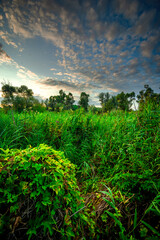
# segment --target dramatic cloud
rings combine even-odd
[[[49,0],[45,1],[41,0],[15,0],[8,1],[2,0],[2,13],[0,16],[0,23],[4,28],[1,32],[2,43],[6,45],[8,56],[5,51],[1,56],[1,63],[5,62],[11,63],[11,57],[19,66],[24,65],[25,69],[21,68],[17,68],[16,74],[18,78],[35,80],[37,85],[46,86],[52,89],[58,88],[70,89],[73,91],[90,91],[90,95],[94,97],[94,93],[102,91],[110,91],[114,92],[127,91],[139,91],[146,82],[152,85],[151,87],[158,88],[158,82],[160,79],[159,71],[160,41],[160,6],[157,1],[123,0],[101,0],[97,1],[87,0],[61,0]]]
[[[91,87],[93,89],[101,88],[96,86],[95,86],[94,82],[92,85],[92,83],[76,82],[69,80],[67,81],[63,79],[61,80],[56,80],[51,78],[47,78],[45,79],[40,80],[40,83],[46,85],[47,87],[47,85],[52,87],[55,86],[59,86],[57,87],[62,88],[68,91],[71,90],[82,91],[86,90],[90,92]]]

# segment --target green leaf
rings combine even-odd
[[[41,169],[42,165],[43,164],[38,164],[37,162],[34,166],[34,168],[38,171]]]
[[[33,197],[35,200],[36,198],[37,194],[38,196],[37,191],[35,191],[30,194],[31,199]]]
[[[67,235],[67,237],[75,237],[75,235],[73,231],[72,232],[72,228],[68,228],[66,233]]]
[[[36,229],[30,229],[27,231],[27,235],[29,235],[28,240],[30,240],[33,234],[36,235],[37,235]]]
[[[47,229],[48,229],[51,236],[53,233],[53,229],[51,227],[51,222],[47,221],[44,221],[44,223],[43,221],[41,225],[44,226],[44,232],[45,234]]]
[[[120,225],[121,225],[120,221],[116,218],[118,217],[114,217],[116,216],[112,213],[106,210],[107,214],[114,219],[117,224]]]
[[[90,220],[87,218],[88,217],[83,214],[81,214],[81,218],[85,221],[88,222]]]
[[[103,191],[101,192],[111,197],[113,203],[115,204],[115,203],[112,192],[110,188],[103,184],[107,189],[109,192]]]
[[[159,214],[160,214],[160,210],[154,202],[153,201],[153,205],[158,213]],[[152,210],[152,209],[151,208],[151,210]]]
[[[117,210],[114,204],[107,199],[106,198],[102,198],[114,209],[115,209],[116,212]]]

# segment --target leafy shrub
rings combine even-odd
[[[75,165],[70,163],[70,161],[64,157],[63,153],[54,150],[46,145],[42,144],[38,147],[34,148],[28,148],[24,150],[12,149],[3,150],[3,154],[0,155],[0,170],[1,174],[0,179],[0,190],[1,194],[0,207],[0,234],[4,236],[5,239],[50,239],[50,235],[55,239],[69,239],[79,232],[76,222],[77,216],[81,219],[87,219],[86,216],[81,213],[75,214],[77,210],[84,207],[78,201],[82,200],[80,197],[80,192],[77,186],[77,182],[75,176]]]

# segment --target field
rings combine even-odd
[[[90,112],[86,113],[81,109],[75,111],[53,112],[47,112],[42,113],[34,112],[20,114],[12,112],[4,113],[0,111],[0,143],[1,177],[0,182],[1,186],[0,191],[2,195],[1,206],[1,225],[0,234],[7,237],[3,239],[127,239],[159,239],[160,235],[158,231],[160,227],[160,179],[160,110],[151,110],[149,106],[141,111],[124,112],[122,111],[114,111],[104,114],[94,114]],[[68,176],[69,180],[64,180],[73,184],[73,188],[60,186],[60,190],[52,189],[54,194],[49,197],[43,205],[37,210],[30,209],[30,213],[23,218],[23,214],[27,208],[26,201],[29,201],[32,208],[35,208],[35,201],[39,203],[44,196],[42,192],[36,193],[34,188],[36,196],[31,196],[33,189],[27,185],[28,193],[24,192],[20,196],[19,189],[12,189],[11,185],[31,182],[26,175],[25,180],[23,179],[25,172],[29,170],[26,159],[20,166],[21,171],[26,170],[20,175],[12,160],[18,159],[16,164],[20,164],[20,160],[21,152],[25,154],[23,159],[27,156],[34,160],[34,155],[30,154],[38,151],[47,157],[51,156],[47,149],[52,149],[58,151],[53,154],[53,156],[57,155],[56,161],[62,164],[65,162],[73,169],[68,174],[67,169],[67,165],[58,167],[63,170],[63,177],[59,176],[57,182],[57,189],[60,180]],[[37,160],[36,165],[37,172],[32,178],[43,175],[41,170],[44,163]],[[64,198],[64,193],[70,191],[66,203],[62,203]],[[44,216],[39,223],[35,215]],[[37,182],[36,188],[41,187],[45,188],[45,181],[40,186]],[[53,215],[50,206],[54,206],[56,210]],[[58,208],[55,202],[55,195],[59,204]],[[60,171],[54,167],[53,171]],[[61,214],[62,221],[58,220]],[[44,158],[39,154],[39,159]],[[51,190],[48,190],[48,194],[51,194]],[[71,181],[69,174],[73,177]],[[49,169],[47,173],[44,177],[49,174]],[[34,202],[30,200],[34,197]],[[44,215],[47,211],[48,215]],[[32,224],[35,220],[36,224]]]

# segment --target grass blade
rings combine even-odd
[[[137,222],[137,208],[135,208],[134,223],[134,230],[136,228]]]
[[[148,227],[151,231],[160,237],[160,233],[156,230],[150,225],[144,221],[141,221],[144,225]]]

